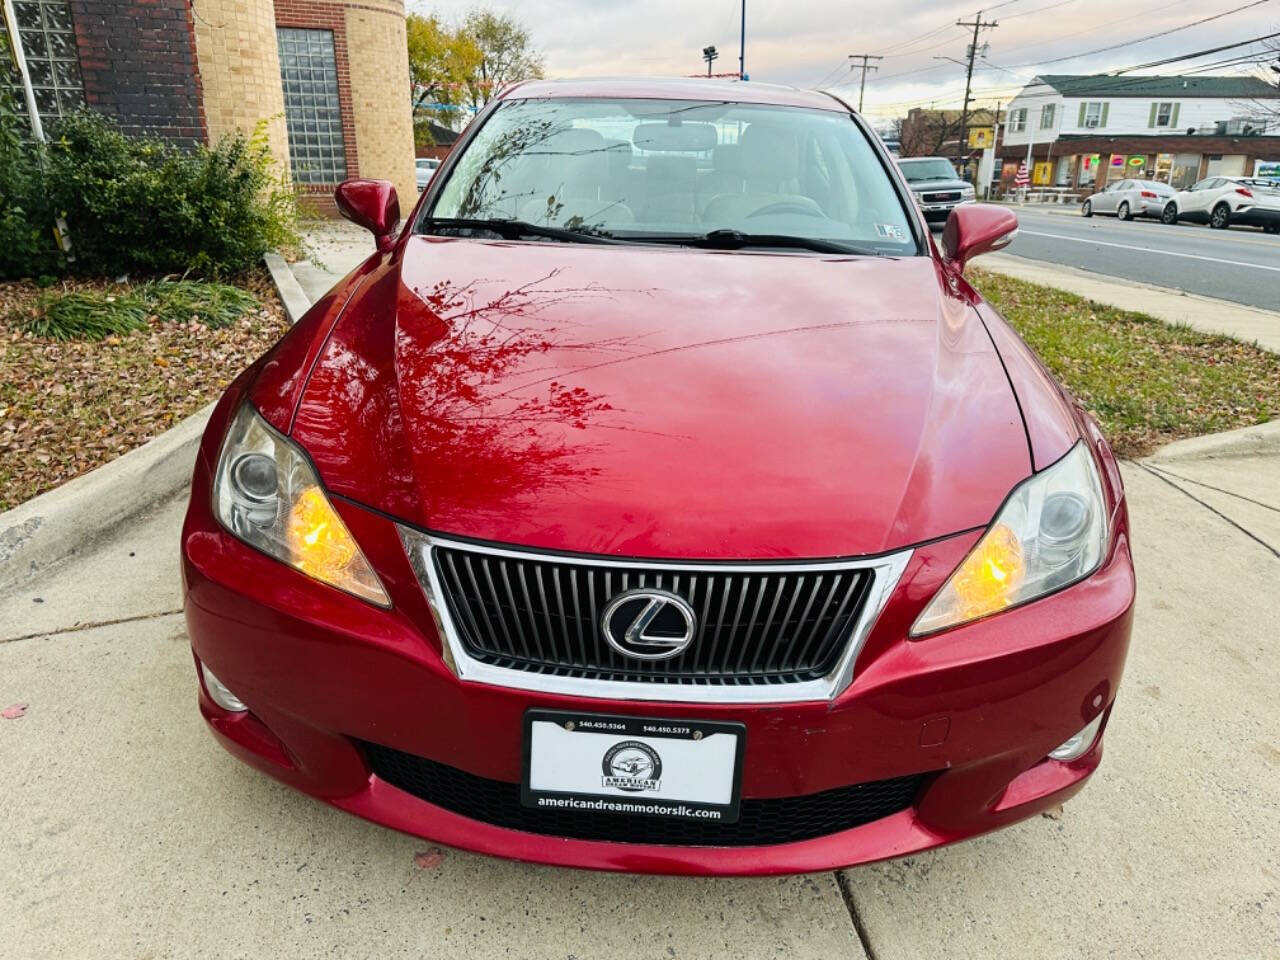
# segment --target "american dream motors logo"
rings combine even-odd
[[[630,792],[658,791],[660,787],[662,764],[659,754],[644,742],[627,740],[615,744],[605,752],[602,761],[602,785]]]

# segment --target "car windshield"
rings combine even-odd
[[[519,221],[542,229],[542,236],[563,239],[563,231],[624,241],[682,242],[717,232],[749,239],[783,238],[778,246],[820,249],[894,255],[919,253],[903,203],[867,137],[846,112],[725,102],[627,99],[556,98],[503,102],[467,144],[418,229],[436,233],[450,221]]]
[[[950,162],[942,158],[932,158],[921,160],[900,161],[899,165],[904,175],[909,183],[917,183],[942,180],[953,180],[958,179],[956,173]]]

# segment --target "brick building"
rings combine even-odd
[[[237,132],[252,135],[262,124],[273,152],[305,190],[325,195],[342,179],[358,176],[391,179],[406,200],[415,197],[413,138],[403,0],[42,0],[13,0],[40,116],[48,125],[64,114],[86,106],[114,117],[127,133],[156,135],[179,144],[212,143]],[[0,81],[16,88],[18,79],[11,62],[0,65]]]

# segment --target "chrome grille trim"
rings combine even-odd
[[[912,554],[912,549],[868,559],[804,562],[673,562],[550,553],[485,545],[425,534],[397,524],[407,555],[428,602],[443,642],[445,662],[460,680],[518,689],[574,696],[673,702],[782,703],[833,699],[849,686],[857,658],[872,627],[898,583]],[[590,610],[610,595],[633,586],[648,585],[680,592],[705,619],[712,598],[711,573],[765,574],[766,594],[771,574],[815,574],[813,584],[794,591],[789,605],[779,604],[782,583],[779,577],[761,636],[773,628],[774,617],[784,617],[776,629],[782,631],[797,605],[807,610],[819,601],[828,574],[868,570],[873,578],[839,656],[828,673],[820,678],[785,682],[716,683],[671,674],[642,681],[559,675],[487,663],[469,654],[455,622],[435,557],[436,547],[460,553],[465,563],[452,569],[463,575],[467,553],[494,557],[504,571],[509,560],[602,570],[606,597],[596,596],[596,577],[585,576]],[[524,582],[524,565],[515,563],[511,589],[545,597],[545,583]],[[716,623],[744,615],[743,610],[729,610],[729,591],[723,591]],[[497,589],[471,571],[475,591],[488,593],[500,611]],[[565,659],[555,648],[548,604],[543,601],[541,608],[554,658]],[[480,623],[465,606],[460,610],[474,636],[484,636]],[[522,648],[545,658],[535,630],[532,644],[522,638]],[[499,616],[500,625],[488,624],[489,637],[496,637],[498,628],[510,632],[505,616]],[[700,663],[712,662],[712,649],[699,650]],[[578,576],[570,576],[570,597],[578,588]],[[565,595],[562,583],[552,583],[551,590]],[[842,610],[857,590],[846,590]],[[632,584],[628,574],[638,569],[643,570]],[[754,622],[757,610],[751,610],[747,623]],[[599,631],[593,631],[594,644],[600,644]],[[545,581],[538,566],[535,581]],[[825,589],[837,589],[834,577]]]

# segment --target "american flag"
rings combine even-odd
[[[1029,186],[1030,182],[1030,177],[1026,163],[1024,161],[1019,167],[1015,180],[1015,187],[1019,188]]]

